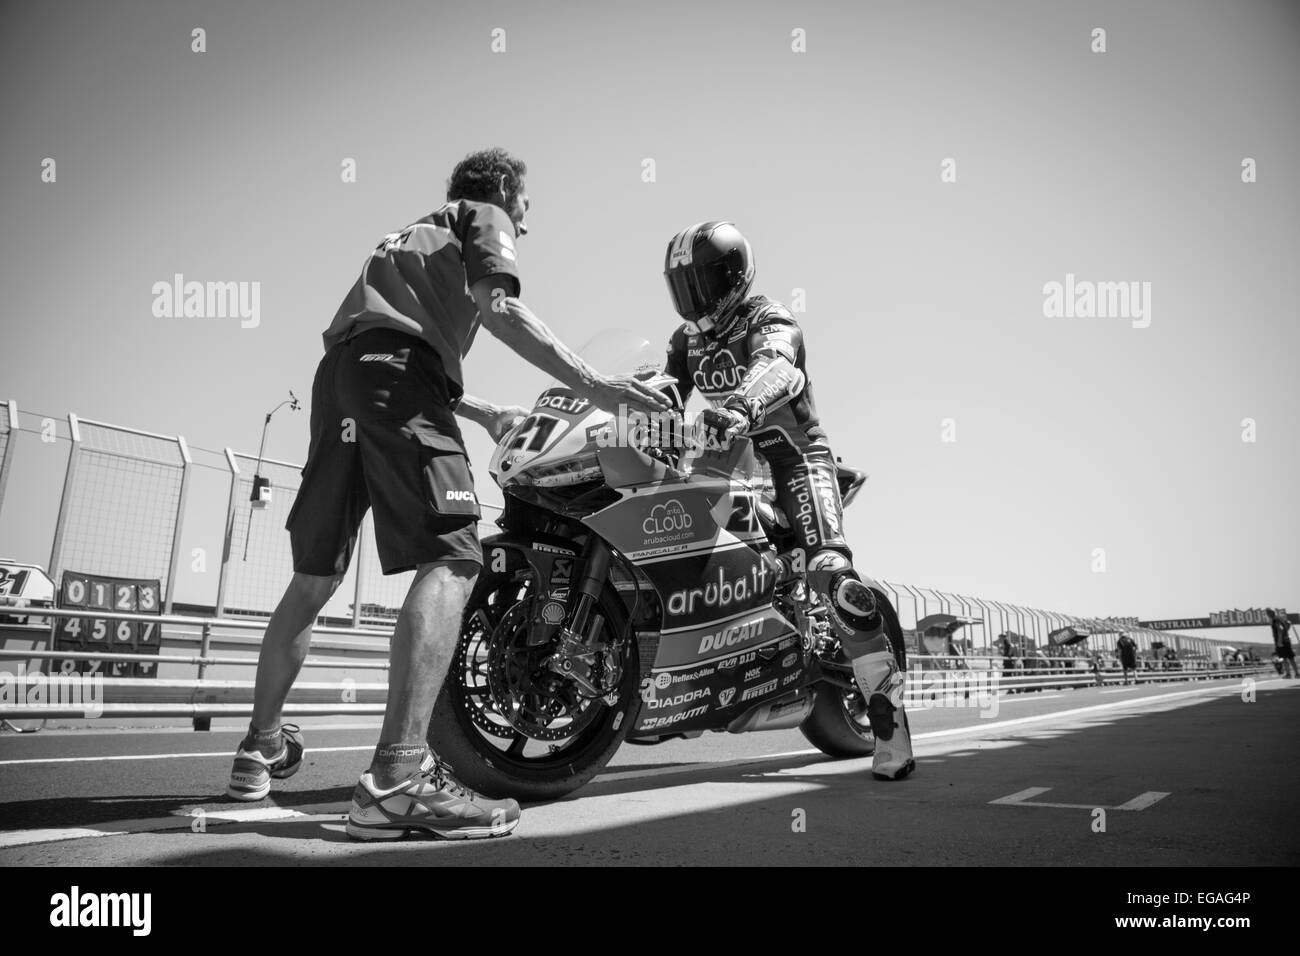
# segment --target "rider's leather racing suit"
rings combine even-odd
[[[786,515],[802,548],[809,584],[826,597],[830,617],[851,660],[878,740],[876,768],[887,765],[883,776],[903,776],[911,769],[910,741],[902,708],[903,678],[871,593],[860,584],[844,534],[836,463],[819,421],[806,368],[803,334],[789,311],[780,303],[756,294],[742,302],[735,324],[723,339],[700,334],[689,322],[678,328],[670,340],[665,371],[676,380],[684,402],[695,389],[713,406],[744,415],[756,453],[770,465],[778,503]],[[897,735],[892,761],[888,742]]]

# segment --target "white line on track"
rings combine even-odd
[[[1218,684],[1189,690],[1099,704],[959,728],[915,734],[917,741],[969,735],[978,737],[1009,728],[1087,714],[1130,708],[1137,704],[1154,703],[1213,693],[1217,696],[1237,695],[1239,688]],[[799,756],[818,755],[821,751],[811,748],[721,762],[705,762],[633,771],[616,771],[599,775],[592,782],[609,782],[691,772]],[[94,837],[120,836],[133,832],[149,832],[148,828],[128,830],[98,830],[76,827],[72,828],[14,831],[0,834],[0,848]],[[257,821],[322,819],[337,820],[335,815],[308,815],[282,807],[204,810],[207,819],[229,823],[244,823]],[[187,757],[226,757],[228,752],[199,752],[184,754],[126,755],[107,757],[84,757],[5,761],[0,763],[15,764],[84,762],[103,760],[177,759]],[[315,752],[331,752],[369,750],[369,746],[352,747],[313,748]],[[157,822],[158,829],[174,824],[178,818],[165,818]]]
[[[0,766],[13,765],[56,764],[90,762],[174,759],[216,757],[234,758],[228,749],[223,751],[128,755],[90,756],[50,758],[31,758],[0,760]],[[354,746],[320,747],[309,747],[306,753],[343,752],[373,750],[375,745],[358,745]]]
[[[1094,705],[992,723],[981,723],[967,727],[916,734],[915,739],[920,740],[935,737],[985,733],[998,728],[1080,714],[1089,712],[1177,698],[1214,691],[1230,690],[1234,695],[1240,691],[1235,685],[1227,687],[1221,684],[1208,684],[1201,688],[1110,703]],[[0,760],[0,766],[116,761],[225,757],[232,756],[228,750],[222,751],[127,755],[66,757],[54,758],[28,758]],[[307,747],[307,753],[345,752],[371,750],[373,745],[332,747]],[[1050,695],[1046,697],[1039,696],[1013,701],[998,697],[999,704],[1049,699],[1064,695]],[[770,759],[774,756],[786,756],[792,754],[776,754],[753,759]],[[672,772],[681,772],[674,768],[660,768]],[[816,751],[798,751],[792,753],[799,754]],[[610,779],[604,775],[596,779]]]

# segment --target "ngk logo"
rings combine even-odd
[[[702,639],[698,653],[703,654],[715,650],[719,650],[761,638],[766,618],[759,617],[730,626],[716,633],[707,635]]]

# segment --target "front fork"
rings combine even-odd
[[[597,649],[592,646],[605,620],[598,610],[599,599],[609,575],[613,560],[613,551],[604,540],[594,534],[589,537],[580,559],[582,576],[572,587],[566,609],[565,626],[561,628],[559,647],[546,663],[552,671],[572,680],[585,690],[588,696],[606,696],[618,685],[621,675],[618,665],[616,648],[608,647]],[[607,686],[601,688],[596,681],[597,664],[603,662]]]

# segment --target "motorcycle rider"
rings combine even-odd
[[[673,305],[684,322],[671,336],[665,372],[677,380],[683,401],[696,389],[711,405],[700,417],[700,427],[720,442],[742,434],[752,438],[755,452],[770,465],[778,502],[792,524],[803,554],[808,585],[826,598],[829,616],[851,661],[858,686],[867,699],[867,713],[877,741],[872,774],[881,779],[901,779],[915,768],[903,698],[905,677],[885,630],[885,622],[872,593],[853,568],[851,551],[843,535],[836,462],[818,418],[808,377],[802,331],[783,304],[751,293],[755,272],[752,247],[731,221],[707,221],[679,232],[667,246],[664,271]]]

